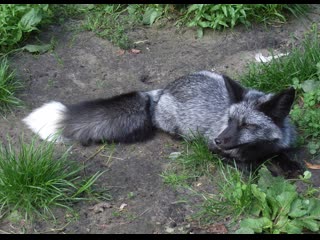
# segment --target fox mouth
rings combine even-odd
[[[242,147],[249,147],[249,146],[253,147],[259,144],[271,144],[275,142],[271,141],[265,141],[262,140],[258,142],[252,142],[242,143],[234,145],[228,146],[229,145],[225,146],[218,146],[217,145],[218,149],[223,150],[231,150]]]
[[[242,147],[248,145],[250,145],[250,143],[240,143],[242,144],[238,144],[230,146],[216,146],[221,150],[231,150]]]

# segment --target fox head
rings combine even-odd
[[[287,89],[277,94],[265,94],[256,90],[246,89],[236,82],[225,76],[224,75],[225,84],[230,97],[231,105],[227,112],[226,123],[219,135],[214,140],[218,148],[225,150],[229,150],[244,146],[245,145],[252,145],[265,142],[270,143],[282,142],[281,144],[288,140],[284,140],[285,136],[283,129],[287,123],[288,119],[287,118],[294,100],[295,94],[295,90],[292,88]]]

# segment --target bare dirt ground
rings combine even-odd
[[[129,36],[137,42],[136,47],[142,53],[136,54],[127,51],[121,55],[119,48],[89,32],[76,33],[70,30],[76,22],[70,21],[61,26],[53,25],[42,31],[37,38],[47,44],[53,36],[57,43],[54,51],[39,55],[25,53],[14,56],[12,60],[19,76],[25,84],[25,90],[18,96],[25,102],[26,108],[16,110],[5,119],[0,119],[0,135],[3,140],[8,135],[16,139],[23,133],[27,141],[34,135],[20,122],[31,110],[51,100],[70,103],[101,97],[108,97],[135,90],[150,90],[160,88],[180,76],[201,70],[214,70],[235,78],[254,57],[257,52],[267,53],[268,49],[281,50],[292,42],[299,42],[313,22],[318,23],[320,19],[320,8],[316,6],[309,15],[309,19],[292,19],[285,25],[265,27],[257,24],[250,28],[240,27],[222,32],[206,31],[203,39],[196,39],[195,29],[188,29],[178,33],[174,27],[140,27],[130,31]],[[87,161],[90,165],[87,169],[87,174],[92,174],[98,171],[107,170],[98,180],[99,187],[108,189],[113,198],[99,207],[93,208],[98,203],[83,202],[73,206],[78,214],[77,218],[61,210],[57,210],[57,220],[55,224],[39,221],[28,227],[20,223],[12,223],[5,219],[0,222],[0,228],[3,232],[56,233],[215,233],[215,228],[201,227],[189,217],[197,211],[201,199],[186,190],[174,189],[164,184],[161,175],[169,161],[167,156],[172,152],[179,151],[182,143],[159,131],[153,139],[147,142],[127,145],[117,144],[111,158],[107,157],[113,152],[108,148],[102,151],[94,157],[90,158],[101,146],[84,147],[74,144],[71,157],[80,162]],[[315,182],[319,183],[319,172],[314,171]],[[118,211],[122,204],[126,204],[122,211]],[[57,146],[58,149],[65,149],[65,146]],[[232,233],[232,229],[223,232]],[[36,42],[35,38],[29,42]],[[70,218],[75,218],[70,223]]]

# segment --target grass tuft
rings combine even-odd
[[[92,192],[91,187],[103,172],[99,172],[88,178],[82,178],[81,173],[83,166],[69,160],[67,150],[61,157],[56,157],[54,153],[54,143],[50,142],[43,142],[36,146],[34,138],[30,144],[25,144],[21,138],[19,142],[20,147],[15,150],[9,139],[7,145],[0,145],[0,215],[9,212],[18,211],[27,218],[32,218],[35,216],[39,216],[43,218],[54,217],[52,211],[52,207],[61,207],[71,210],[71,203],[92,199],[83,194]]]
[[[21,89],[23,87],[22,86],[21,82],[16,79],[14,71],[10,71],[8,62],[6,58],[2,58],[0,64],[0,111],[2,114],[12,109],[12,107],[16,106],[20,106],[22,103],[19,99],[14,96],[15,92]]]
[[[287,49],[288,54],[289,55],[274,59],[272,61],[264,63],[253,63],[249,65],[248,71],[243,74],[240,78],[241,81],[245,86],[261,90],[267,92],[277,92],[295,84],[293,82],[297,80],[300,82],[310,79],[314,79],[318,72],[317,64],[320,62],[320,45],[317,28],[313,26],[313,29],[307,34],[298,47],[296,46],[291,49]]]
[[[246,213],[250,210],[254,197],[251,190],[252,184],[257,177],[253,174],[246,175],[237,168],[236,164],[233,166],[229,165],[225,165],[221,162],[220,162],[217,180],[218,190],[218,194],[207,197],[202,206],[202,210],[197,214],[200,219],[205,222],[212,222],[213,219],[217,220],[221,220],[231,215],[234,221],[240,218],[242,214]]]
[[[205,175],[208,176],[215,170],[215,167],[220,160],[218,156],[210,151],[207,146],[207,140],[203,136],[197,135],[192,141],[185,138],[184,143],[184,151],[172,153],[169,157],[172,161],[168,168],[161,175],[165,183],[174,187],[181,186],[186,186],[200,177]]]

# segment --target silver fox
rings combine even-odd
[[[235,81],[226,76],[207,71],[202,71],[178,78],[163,89],[127,93],[107,99],[99,99],[66,106],[57,102],[50,102],[35,110],[23,119],[24,123],[42,138],[47,140],[78,141],[84,145],[102,141],[113,142],[133,142],[146,140],[153,136],[156,129],[160,129],[172,135],[183,136],[193,139],[194,133],[202,135],[207,139],[209,149],[229,159],[234,159],[240,164],[244,163],[255,168],[268,159],[277,156],[283,156],[274,161],[286,171],[295,170],[301,168],[287,156],[296,141],[296,132],[288,116],[295,97],[295,91],[292,87],[277,94],[268,94],[252,89],[245,88]],[[61,135],[58,139],[54,137],[60,130]]]

